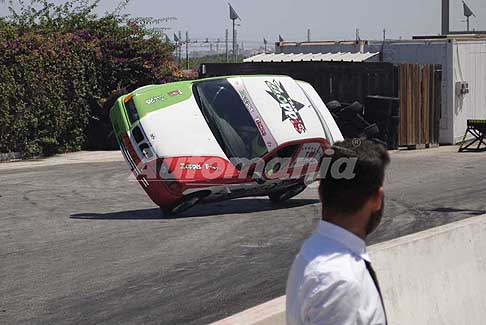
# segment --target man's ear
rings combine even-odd
[[[372,198],[372,207],[373,211],[377,211],[381,209],[384,198],[384,190],[383,186],[376,191]]]

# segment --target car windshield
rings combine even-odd
[[[263,156],[268,152],[263,139],[255,123],[240,97],[231,84],[225,79],[218,79],[216,80],[205,81],[195,84],[195,92],[197,101],[206,120],[215,137],[228,158],[244,158],[249,160]]]

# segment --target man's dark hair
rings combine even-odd
[[[347,216],[358,212],[364,205],[366,201],[383,185],[385,169],[390,160],[387,150],[382,145],[374,143],[368,140],[345,139],[345,141],[336,143],[332,148],[334,152],[331,156],[331,167],[326,175],[321,175],[319,191],[324,209],[330,213]],[[333,164],[341,158],[353,158],[357,159],[355,167],[353,171],[355,175],[352,179],[336,179],[331,173]]]

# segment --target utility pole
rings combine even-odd
[[[178,63],[178,65],[180,65],[179,56],[179,45],[180,47],[179,41],[179,37],[174,32],[174,42],[176,47],[175,50],[175,56]]]
[[[228,39],[229,33],[227,28],[225,31],[225,46],[226,62],[227,64],[229,60]]]
[[[182,32],[180,31],[178,31],[179,48],[178,59],[179,65],[181,65],[182,61],[181,62],[182,50],[182,41],[181,43],[182,37]]]
[[[384,60],[384,51],[386,39],[386,29],[383,29],[383,39],[381,49],[379,56],[380,58],[380,62],[383,62]]]
[[[307,42],[311,42],[311,29],[309,29],[311,28],[307,29]]]
[[[189,34],[187,30],[186,32],[186,68],[188,71],[189,67]]]
[[[449,34],[450,20],[450,0],[442,0],[442,35],[447,35]]]
[[[263,41],[264,43],[264,54],[266,54],[267,50],[267,41],[264,37]]]

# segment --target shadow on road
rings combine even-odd
[[[427,210],[426,211],[434,212],[447,213],[460,213],[467,214],[475,216],[483,215],[486,214],[486,210],[480,210],[462,209],[452,208],[442,207],[444,208],[439,208]]]
[[[268,199],[258,198],[250,199],[239,199],[221,202],[202,204],[197,206],[192,209],[177,216],[169,217],[173,219],[203,217],[230,214],[239,214],[261,212],[273,210],[277,210],[300,207],[318,203],[320,200],[312,199],[295,199],[276,205],[272,204]],[[70,216],[71,219],[106,220],[144,220],[165,219],[159,208],[152,208],[148,209],[132,210],[108,213],[77,213]]]

